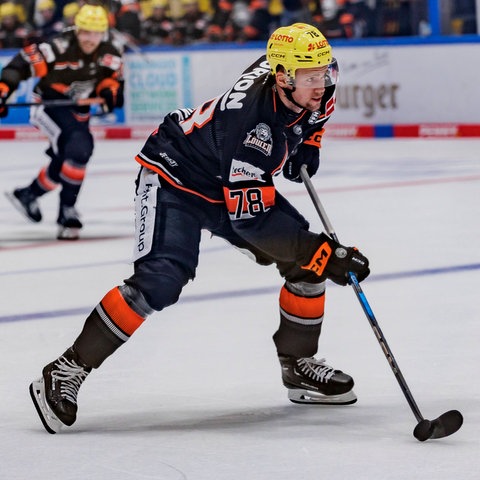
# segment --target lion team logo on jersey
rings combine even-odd
[[[239,160],[233,159],[231,165],[229,180],[230,182],[253,181],[263,181],[262,176],[265,172],[261,169],[250,164]]]
[[[269,126],[264,123],[260,123],[254,129],[247,133],[247,135],[243,143],[247,147],[254,148],[259,151],[268,156],[270,156],[272,151],[272,139],[271,130]]]

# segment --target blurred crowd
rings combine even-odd
[[[112,30],[122,45],[131,48],[147,45],[188,45],[203,42],[241,42],[266,40],[274,29],[298,21],[312,24],[319,28],[328,39],[420,35],[429,35],[428,0],[142,0],[115,0],[100,2],[37,0],[0,0],[0,48],[20,48],[30,43],[49,39],[64,29],[72,26],[73,19],[80,6],[85,3],[101,4],[108,10]],[[476,0],[456,0],[449,3],[450,9],[445,33],[459,34],[476,32],[477,27],[475,14]]]

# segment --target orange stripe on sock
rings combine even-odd
[[[139,328],[145,319],[132,310],[123,297],[118,287],[115,287],[107,293],[101,302],[103,308],[113,322],[125,333],[130,336]]]
[[[42,168],[37,177],[38,182],[41,186],[43,188],[48,191],[54,190],[57,186],[58,184],[50,179],[47,172],[47,168],[45,167],[43,168]]]
[[[74,182],[82,182],[85,176],[86,171],[85,167],[77,167],[65,162],[61,168],[61,173],[63,177]]]
[[[283,310],[291,315],[302,318],[319,318],[324,315],[325,303],[325,297],[324,293],[316,297],[304,297],[298,296],[287,290],[285,286],[283,286],[280,292],[280,306]]]

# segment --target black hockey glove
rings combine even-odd
[[[319,167],[320,153],[319,147],[302,145],[298,149],[298,151],[291,155],[286,161],[283,168],[283,174],[286,179],[294,182],[301,183],[300,170],[304,163],[307,167],[307,172],[310,178],[316,173]]]
[[[99,97],[103,98],[105,103],[103,105],[105,113],[109,113],[113,111],[114,108],[123,106],[123,95],[120,83],[116,80],[111,78],[106,78],[100,82],[96,89],[96,92]]]
[[[318,236],[318,247],[311,257],[308,263],[302,266],[302,268],[310,270],[319,276],[322,280],[329,279],[340,285],[346,285],[348,282],[348,273],[353,272],[356,276],[359,282],[365,279],[370,273],[368,259],[363,255],[354,247],[345,247],[335,241],[323,233]]]
[[[10,88],[6,83],[2,82],[0,82],[0,118],[5,118],[8,114],[8,106],[6,105],[6,101],[11,93]]]

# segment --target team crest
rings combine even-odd
[[[247,135],[243,143],[247,147],[255,148],[255,149],[261,152],[265,155],[270,156],[272,151],[272,136],[270,127],[264,123],[259,123],[254,129],[247,133]]]

